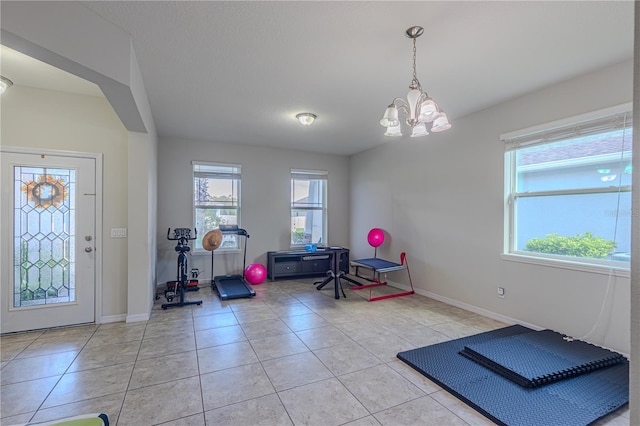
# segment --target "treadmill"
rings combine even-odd
[[[242,274],[228,275],[222,275],[216,276],[212,279],[211,284],[212,289],[216,292],[220,299],[224,300],[255,297],[256,293],[253,289],[250,284],[246,282],[244,275],[246,264],[246,257],[247,241],[250,236],[245,229],[240,228],[236,225],[220,225],[219,228],[222,234],[234,234],[240,236],[245,237],[243,263]],[[211,271],[213,275],[214,257],[214,252],[212,251]]]

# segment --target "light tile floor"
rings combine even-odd
[[[311,279],[266,282],[256,287],[256,298],[221,302],[207,285],[187,296],[204,300],[203,305],[161,310],[164,297],[156,302],[149,322],[81,326],[1,336],[2,353],[0,424],[7,425],[30,421],[44,421],[87,412],[106,412],[114,426],[159,425],[203,426],[208,425],[352,425],[492,425],[490,421],[397,359],[397,352],[503,327],[503,323],[418,295],[369,303],[364,295],[347,289],[347,299],[334,300],[331,286],[317,292]],[[626,406],[602,420],[597,425],[628,425],[629,415]]]

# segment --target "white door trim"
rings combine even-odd
[[[94,235],[95,249],[95,277],[94,316],[96,324],[102,323],[103,312],[102,309],[102,274],[103,254],[102,255],[103,246],[103,153],[96,153],[60,150],[5,146],[0,146],[0,152],[23,154],[42,154],[52,156],[62,156],[95,159],[95,186],[96,194],[101,194],[95,198],[95,231]]]

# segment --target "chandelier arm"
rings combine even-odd
[[[425,92],[421,92],[414,107],[415,116],[411,116],[410,112],[412,108],[410,104],[403,98],[397,97],[393,100],[392,104],[395,105],[398,110],[404,113],[407,125],[413,127],[419,123],[418,118],[420,115],[420,107],[423,102],[429,97]]]
[[[405,99],[398,97],[397,97],[393,100],[392,104],[395,106],[400,110],[401,108],[406,109],[409,105]]]
[[[402,112],[404,114],[406,123],[409,124],[408,120],[409,120],[410,115],[409,110],[410,112],[410,107],[406,100],[402,98],[398,97],[396,97],[392,102],[394,106],[396,106],[398,113]]]

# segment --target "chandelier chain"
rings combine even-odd
[[[416,62],[416,51],[417,53],[416,44],[416,38],[413,38],[413,78],[411,87],[412,86],[416,86],[414,87],[420,90],[421,90],[421,86],[419,81],[417,77]]]

